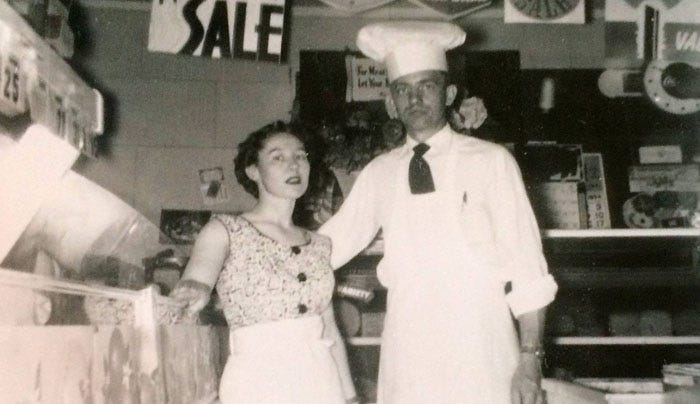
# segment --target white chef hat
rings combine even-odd
[[[411,21],[393,21],[372,24],[362,27],[358,33],[356,42],[358,47],[366,56],[385,64],[390,82],[397,78],[410,73],[427,70],[434,70],[447,71],[446,51],[462,44],[466,37],[466,33],[459,27],[453,24],[445,22]]]

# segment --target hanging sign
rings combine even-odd
[[[26,76],[26,69],[20,69],[21,57],[8,53],[0,55],[0,113],[10,116],[13,116],[26,111],[26,104],[25,99],[26,91],[24,91]]]
[[[607,65],[617,67],[638,67],[646,61],[656,59],[700,64],[700,2],[696,0],[625,0],[623,1],[606,1],[605,6],[605,39],[606,45],[605,52]]]
[[[289,38],[289,23],[291,0],[153,0],[150,19],[148,50],[156,52],[163,52],[214,58],[231,58],[286,63]]]
[[[665,25],[663,40],[662,59],[676,61],[693,62],[700,65],[700,23],[667,22]],[[700,19],[700,3],[697,3],[696,10],[696,19]]]
[[[373,60],[369,58],[350,56],[346,56],[346,67],[348,79],[346,93],[346,102],[363,101],[382,100],[389,91],[386,69],[382,63]]]
[[[427,9],[438,14],[447,19],[455,19],[492,5],[492,0],[408,0],[420,7]]]

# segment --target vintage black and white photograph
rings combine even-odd
[[[83,404],[700,404],[700,0],[0,0],[0,403]]]

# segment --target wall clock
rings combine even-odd
[[[540,20],[551,20],[560,18],[568,14],[574,10],[582,0],[508,0],[512,6],[525,15]]]
[[[666,60],[651,60],[645,69],[643,80],[644,88],[648,96],[655,105],[666,112],[682,115],[691,114],[700,111],[700,100],[694,93],[693,87],[697,87],[697,77],[684,77],[672,74],[673,68],[670,73],[667,68],[675,62]],[[682,96],[675,96],[669,92],[680,94]]]

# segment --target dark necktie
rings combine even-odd
[[[430,168],[427,162],[423,157],[423,154],[431,147],[424,143],[419,143],[413,148],[414,154],[409,165],[409,183],[412,194],[421,194],[433,192],[435,189]]]

